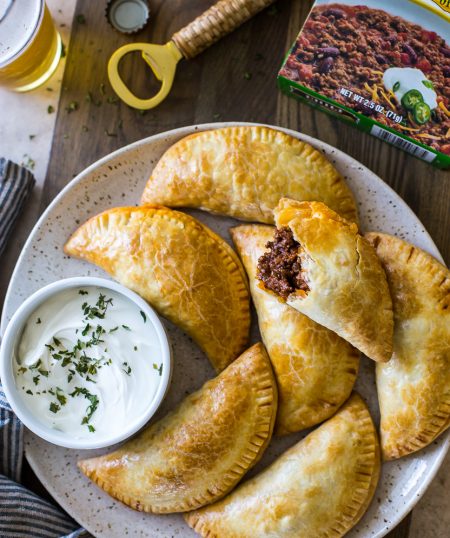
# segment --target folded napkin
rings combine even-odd
[[[32,493],[20,484],[20,478],[23,454],[23,426],[12,411],[0,386],[0,537],[5,538],[74,538],[88,535],[75,522],[64,513],[49,502]]]
[[[42,499],[21,485],[20,481],[23,453],[23,426],[11,410],[0,384],[0,538],[53,538],[86,536],[85,531],[63,512],[47,501]],[[35,183],[33,175],[30,171],[1,157],[0,162],[0,255],[3,250],[14,223]]]
[[[12,230],[13,225],[34,185],[35,181],[33,174],[25,168],[3,158],[0,158],[0,255],[4,249],[7,239]]]

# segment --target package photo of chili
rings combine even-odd
[[[325,0],[317,0],[296,40],[288,54],[278,76],[279,87],[286,93],[354,124],[359,128],[402,149],[415,156],[442,168],[450,167],[450,13],[450,9],[433,0],[399,0],[392,2],[385,0],[343,0],[338,3]]]

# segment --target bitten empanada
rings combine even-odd
[[[357,221],[357,208],[352,194],[342,177],[322,153],[306,143],[277,130],[262,126],[240,126],[223,128],[195,133],[182,139],[167,150],[155,167],[143,193],[142,203],[155,203],[175,207],[194,207],[244,220],[273,224],[273,210],[281,197],[285,196],[298,200],[315,200],[322,201],[350,221]]]
[[[376,375],[378,396],[381,414],[380,433],[383,459],[390,460],[407,455],[428,445],[450,425],[450,271],[431,256],[418,248],[393,236],[374,232],[365,235],[374,247],[385,269],[393,301],[394,313],[394,352],[389,364],[377,364]]]
[[[243,484],[221,501],[185,515],[186,522],[204,538],[338,538],[346,534],[361,518],[371,501],[378,481],[380,468],[379,446],[376,432],[367,407],[359,396],[354,394],[337,414],[283,454],[268,468]]]
[[[318,323],[335,332],[373,360],[384,362],[388,361],[392,353],[393,321],[392,303],[384,271],[373,247],[358,232],[357,225],[348,222],[321,202],[298,202],[283,198],[274,212],[277,228],[271,247],[258,261],[258,277],[264,289],[270,290],[288,304]]]
[[[186,331],[206,353],[216,370],[222,370],[243,351],[248,341],[250,321],[249,296],[244,270],[236,254],[225,241],[191,216],[159,206],[142,206],[110,209],[90,219],[75,232],[65,245],[65,253],[95,263],[124,285],[138,293],[163,315]]]
[[[110,495],[137,510],[156,513],[164,513],[188,511],[220,499],[236,485],[242,477],[261,457],[271,438],[277,405],[277,389],[269,359],[263,345],[259,343],[251,347],[215,378],[207,382],[201,389],[187,397],[176,409],[110,454],[78,462],[80,470]]]
[[[279,395],[275,434],[282,435],[298,431],[315,425],[329,418],[349,397],[356,379],[359,365],[359,352],[337,334],[318,324],[259,287],[256,275],[258,258],[265,252],[267,242],[273,238],[275,227],[262,225],[242,225],[230,230],[233,239],[249,278],[251,294],[256,308],[261,335],[271,360],[278,384]]]

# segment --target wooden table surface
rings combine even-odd
[[[450,174],[436,169],[376,139],[281,94],[276,88],[276,73],[286,52],[294,40],[312,4],[306,0],[281,0],[195,59],[179,63],[174,86],[168,99],[156,109],[142,114],[117,101],[107,80],[106,65],[110,55],[119,45],[138,40],[164,44],[173,33],[215,2],[208,0],[151,0],[151,23],[146,30],[133,37],[120,35],[107,24],[104,17],[104,2],[78,0],[64,78],[51,158],[42,198],[41,211],[76,174],[104,155],[136,140],[163,131],[186,125],[218,121],[249,121],[273,124],[297,130],[322,140],[349,154],[367,166],[382,178],[407,202],[423,223],[448,263],[450,242]],[[123,78],[133,81],[133,87],[141,97],[149,96],[149,71],[138,55],[124,59]],[[7,250],[0,280],[0,304],[4,297],[12,266],[20,251],[21,243],[12,241]],[[407,538],[410,521],[410,515],[388,536],[392,538]],[[43,488],[27,467],[24,478],[32,488],[44,494]]]

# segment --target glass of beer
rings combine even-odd
[[[52,19],[44,0],[0,0],[0,85],[19,92],[29,91],[43,84],[53,73],[57,68],[61,55],[61,38],[55,27]]]

